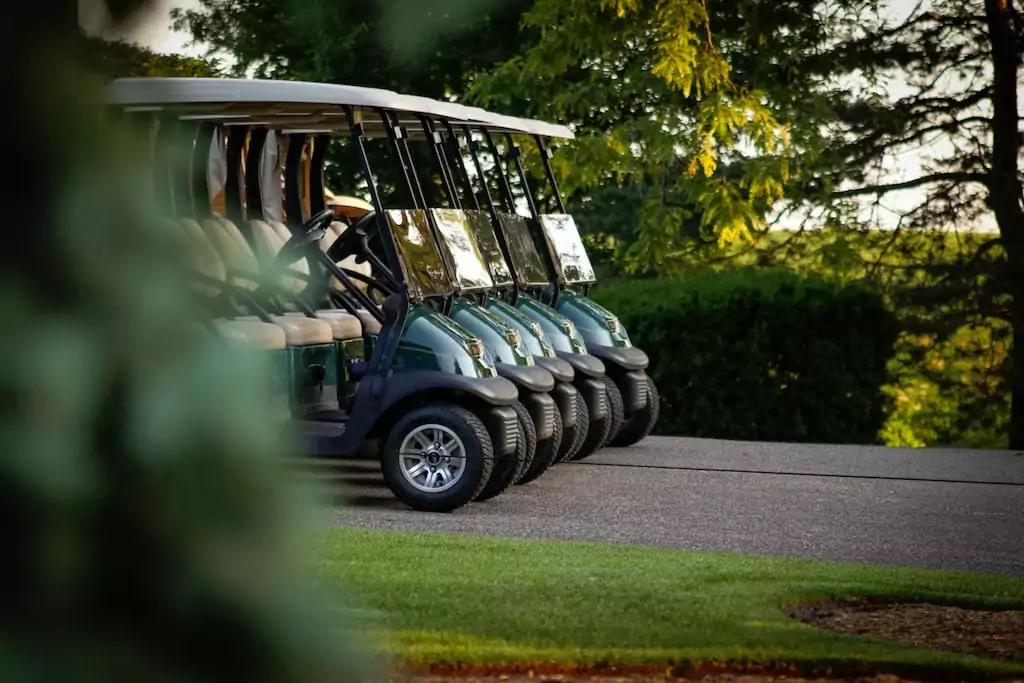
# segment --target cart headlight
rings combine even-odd
[[[620,330],[619,320],[614,316],[607,316],[605,320],[607,328],[613,333],[617,334]]]
[[[510,343],[510,345],[516,348],[520,346],[522,342],[522,340],[518,331],[514,329],[510,329],[505,331],[505,336],[506,340]]]
[[[467,345],[470,356],[478,360],[484,360],[484,344],[478,339],[471,339]]]
[[[543,330],[539,323],[535,322],[531,322],[531,328],[537,336],[542,338],[544,335]]]

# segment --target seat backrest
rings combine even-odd
[[[201,227],[199,223],[192,219],[183,218],[177,220],[176,228],[182,231],[187,240],[192,259],[192,265],[199,273],[223,282],[226,278],[226,268],[215,247]],[[220,289],[214,286],[206,284],[198,284],[197,289],[204,294],[212,297],[220,293]]]
[[[257,255],[265,269],[272,267],[279,253],[287,241],[271,223],[259,220],[253,220],[249,222],[252,233]],[[306,288],[308,283],[302,279],[294,277],[281,276],[281,284],[296,293],[301,292]],[[289,270],[294,270],[307,276],[310,274],[309,262],[304,258],[288,266]]]
[[[218,217],[202,220],[202,228],[216,248],[227,268],[254,275],[260,274],[259,263],[255,254],[235,224],[228,220]],[[246,277],[232,277],[231,281],[235,284],[251,290],[257,289],[259,285]]]

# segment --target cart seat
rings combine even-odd
[[[216,319],[212,321],[215,328],[221,336],[231,343],[252,349],[269,351],[286,349],[287,337],[285,330],[278,325],[261,321]]]
[[[274,263],[278,254],[290,238],[286,227],[282,224],[276,226],[268,222],[260,220],[249,221],[257,256],[265,267],[269,266]],[[306,288],[308,283],[301,278],[282,275],[279,279],[282,285],[299,294]],[[309,263],[304,258],[286,266],[290,270],[294,270],[308,277],[310,273]]]
[[[334,339],[331,326],[327,321],[317,318],[306,317],[300,314],[271,315],[270,319],[277,326],[282,329],[285,335],[287,346],[307,346],[325,344],[331,344]],[[235,319],[241,321],[250,321],[259,322],[259,318],[255,316],[242,316]]]
[[[330,325],[333,339],[340,341],[352,341],[362,339],[363,326],[359,318],[343,310],[333,309],[316,310],[317,317]],[[286,314],[291,317],[298,317],[304,314],[297,312],[291,312]]]

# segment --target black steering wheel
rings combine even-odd
[[[328,250],[328,255],[336,262],[340,261],[349,256],[355,256],[357,263],[365,262],[364,251],[369,251],[368,241],[376,227],[376,211],[370,211],[352,223],[332,245]]]
[[[319,212],[304,223],[298,231],[288,241],[277,254],[275,265],[282,268],[289,266],[303,258],[303,252],[309,245],[322,239],[330,226],[335,220],[335,215],[330,208]]]

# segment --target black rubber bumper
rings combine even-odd
[[[574,370],[577,376],[593,377],[594,378],[602,377],[605,373],[605,367],[602,361],[593,355],[583,354],[576,354],[558,351],[556,353],[558,357],[566,361]]]
[[[534,360],[536,364],[551,373],[556,382],[572,382],[575,376],[575,372],[572,365],[562,358],[552,357],[534,356]]]
[[[599,359],[606,365],[612,365],[627,370],[642,370],[648,367],[649,359],[646,353],[637,347],[622,347],[590,345],[586,348],[589,354]]]
[[[589,410],[591,424],[606,417],[608,411],[606,391],[602,380],[588,377],[577,377],[574,384],[585,401]]]
[[[576,401],[583,400],[578,390],[570,382],[557,382],[551,393],[560,413],[564,429],[568,429],[576,425]]]
[[[615,383],[623,398],[624,410],[627,414],[641,410],[647,403],[648,390],[646,373],[640,370],[624,372],[615,378]]]
[[[554,399],[547,393],[524,392],[519,398],[530,414],[534,424],[538,442],[552,437],[554,431],[554,420],[559,418],[557,414],[557,407]]]
[[[537,365],[526,366],[502,363],[496,363],[495,366],[499,376],[508,379],[522,389],[532,392],[548,392],[555,386],[555,379],[549,371]]]
[[[481,416],[492,441],[495,458],[502,458],[513,454],[516,448],[519,436],[518,417],[516,411],[510,406],[505,405],[501,406],[491,406]]]

